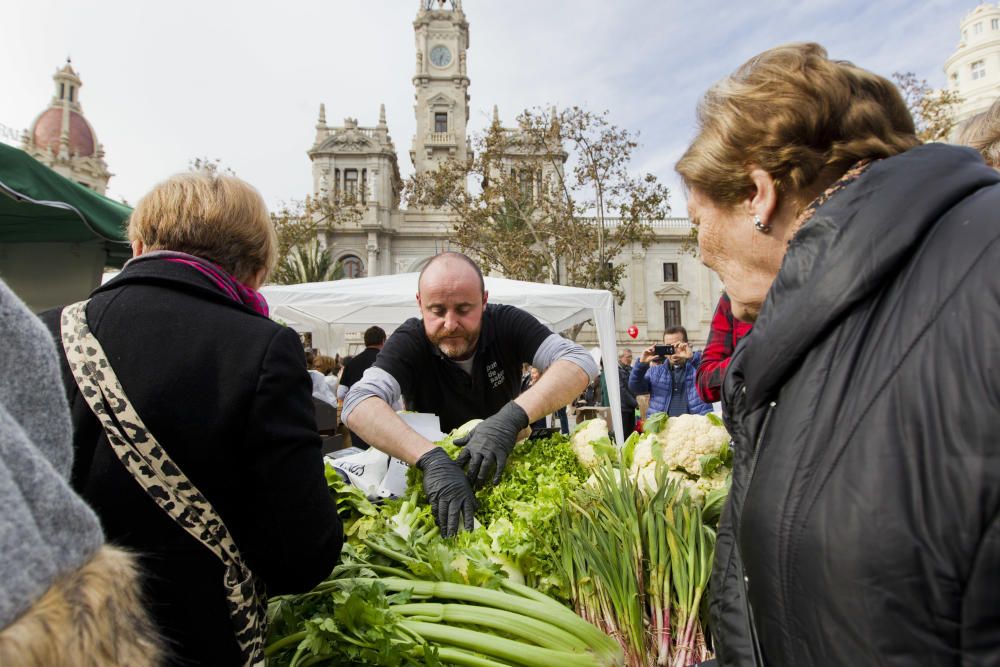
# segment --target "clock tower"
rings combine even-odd
[[[472,153],[467,134],[467,125],[469,117],[469,79],[467,75],[466,54],[469,44],[469,26],[461,6],[461,0],[420,0],[419,10],[414,24],[416,51],[416,72],[413,78],[415,93],[416,132],[410,153],[417,174],[434,169],[438,163],[450,157],[462,160],[469,159]]]

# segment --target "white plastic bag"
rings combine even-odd
[[[390,456],[374,448],[370,448],[366,450],[359,450],[355,453],[336,458],[328,457],[327,461],[339,472],[346,482],[362,490],[371,501],[381,496],[377,493],[386,474],[389,464]]]
[[[362,450],[335,458],[328,456],[327,460],[341,475],[347,482],[363,491],[370,500],[375,500],[399,497],[406,493],[406,476],[409,465],[372,447],[367,450]],[[441,440],[445,435],[440,431],[440,421],[437,415],[426,413],[399,413],[399,417],[422,436],[433,442]]]

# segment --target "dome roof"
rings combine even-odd
[[[33,143],[39,148],[50,149],[58,151],[62,129],[62,116],[64,109],[57,107],[50,107],[37,118],[32,129],[32,135]],[[69,125],[69,150],[71,155],[86,157],[95,155],[96,143],[93,130],[82,114],[72,110],[65,110],[70,114]]]

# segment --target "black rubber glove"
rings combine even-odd
[[[481,486],[485,484],[491,470],[495,467],[492,484],[497,484],[508,458],[514,447],[518,433],[529,425],[529,418],[525,411],[514,401],[510,401],[495,414],[477,425],[469,434],[455,440],[453,444],[465,447],[455,461],[461,468],[467,465],[466,474],[472,483]]]
[[[442,448],[436,447],[426,453],[416,462],[416,466],[423,472],[423,489],[431,505],[433,515],[442,535],[447,538],[453,536],[459,532],[460,516],[464,517],[464,526],[466,530],[472,530],[474,526],[474,514],[476,507],[476,499],[472,488],[461,467],[446,454]]]

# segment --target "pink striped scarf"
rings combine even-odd
[[[186,265],[195,269],[208,278],[217,289],[234,301],[244,304],[265,317],[269,316],[269,308],[264,296],[257,291],[243,284],[217,264],[196,256],[184,253],[166,250],[149,251],[126,262],[125,266],[136,262],[154,260],[162,260]]]

